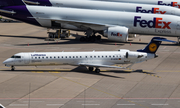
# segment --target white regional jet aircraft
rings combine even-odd
[[[159,5],[141,4],[129,3],[113,2],[105,1],[98,1],[80,0],[54,0],[48,1],[44,0],[43,2],[40,0],[36,0],[39,4],[40,5],[51,5],[57,7],[67,7],[74,8],[91,9],[103,10],[120,11],[133,12],[142,13],[159,14],[167,14],[180,16],[180,10],[176,8],[172,7],[168,7]]]
[[[11,66],[11,70],[13,70],[16,68],[13,66],[33,66],[52,65],[70,65],[81,66],[85,66],[89,67],[89,71],[93,71],[95,66],[95,72],[99,73],[100,71],[99,67],[116,68],[122,68],[124,67],[113,66],[111,65],[120,64],[132,64],[129,66],[131,66],[136,63],[138,63],[157,57],[157,55],[155,54],[158,48],[162,41],[173,42],[175,41],[172,41],[165,39],[167,38],[154,37],[148,45],[142,50],[137,50],[137,52],[133,51],[125,50],[124,49],[117,51],[113,51],[95,52],[97,51],[89,52],[35,52],[23,53],[19,53],[14,55],[10,58],[4,61],[3,64],[5,64],[5,66]]]
[[[134,3],[150,4],[159,5],[168,6],[177,7],[175,8],[180,8],[180,1],[178,0],[97,0],[100,1],[104,1],[119,2]],[[50,0],[49,0],[50,2],[52,1]]]
[[[22,3],[22,5],[14,6],[13,5],[14,2],[10,2],[12,1],[10,0],[3,1],[4,2],[9,1],[9,3],[6,3],[3,7],[1,4],[0,10],[0,14],[7,17],[16,19],[27,23],[32,24],[43,27],[52,28],[63,28],[71,30],[76,30],[85,31],[87,35],[89,40],[93,40],[95,39],[93,34],[98,33],[99,33],[106,37],[110,40],[122,42],[126,42],[128,38],[128,34],[136,34],[155,35],[170,36],[179,37],[180,35],[180,17],[176,16],[168,15],[143,14],[142,13],[124,12],[110,11],[100,10],[81,9],[73,8],[50,7],[42,6],[34,6],[24,5],[21,0],[16,0],[16,4],[18,1]],[[85,40],[84,36],[81,40]]]

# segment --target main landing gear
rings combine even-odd
[[[100,35],[96,36],[96,34],[95,36],[96,32],[90,29],[88,29],[85,34],[87,35],[80,38],[81,43],[82,42],[91,42],[100,41],[101,40],[101,36]]]
[[[95,71],[96,73],[100,73],[100,69],[96,68]],[[94,67],[89,67],[89,71],[93,71],[94,69]]]
[[[11,71],[14,71],[15,69],[15,67],[13,66],[11,66]]]
[[[180,40],[179,42],[180,38],[180,37],[177,37],[178,42],[177,43],[179,46],[180,44]]]

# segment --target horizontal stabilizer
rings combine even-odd
[[[168,42],[177,43],[177,41],[168,40],[165,38],[160,38],[158,39],[154,39],[154,41],[163,41]]]

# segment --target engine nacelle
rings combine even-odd
[[[126,52],[126,58],[130,59],[134,59],[139,58],[139,55],[136,53],[130,52]]]
[[[104,36],[108,38],[109,40],[123,42],[127,42],[128,40],[128,29],[129,28],[120,26],[116,26],[114,27],[110,27],[106,30],[104,32]]]

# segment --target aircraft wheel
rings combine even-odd
[[[101,40],[101,36],[99,35],[96,37],[99,42]]]
[[[96,38],[97,37],[93,36],[91,38],[91,42],[95,42]]]
[[[95,69],[93,67],[89,67],[89,71],[93,71]]]
[[[100,73],[100,69],[97,69],[96,67],[95,71],[96,73]]]
[[[82,42],[84,42],[86,40],[85,37],[81,37],[80,40]]]
[[[15,69],[15,67],[13,66],[11,66],[11,71],[14,71]]]

